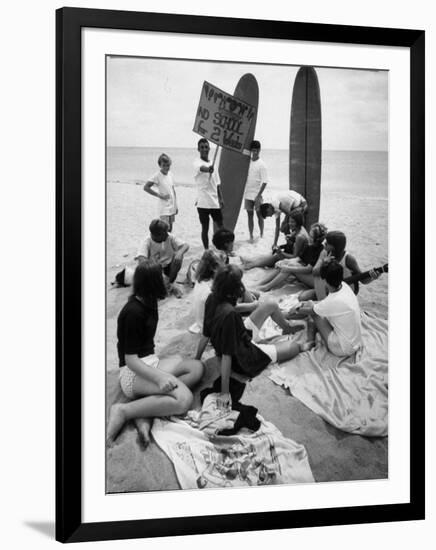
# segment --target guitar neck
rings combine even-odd
[[[385,266],[381,266],[364,272],[353,275],[343,280],[348,284],[353,284],[353,283],[361,281],[370,277],[370,271],[373,271],[379,274],[383,273],[388,271],[387,264]]]

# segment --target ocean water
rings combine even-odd
[[[112,280],[120,266],[133,261],[139,243],[144,237],[148,225],[157,212],[157,201],[144,192],[138,183],[143,183],[158,170],[157,159],[161,152],[169,154],[173,162],[172,171],[178,191],[179,214],[176,219],[174,232],[190,245],[185,265],[194,258],[200,257],[202,250],[198,217],[194,206],[195,194],[191,164],[196,157],[196,151],[191,149],[125,148],[108,148],[107,161],[107,250],[108,280]],[[354,255],[363,270],[382,265],[389,261],[388,256],[388,156],[386,152],[338,151],[324,151],[322,161],[320,218],[329,230],[343,230],[347,237],[347,251]],[[370,285],[361,285],[359,299],[365,309],[386,319],[388,304],[388,275],[383,276]],[[262,150],[262,157],[267,164],[269,176],[269,188],[273,191],[288,188],[288,152],[283,150]],[[245,250],[248,235],[246,215],[242,208],[235,230],[236,237],[235,246]],[[274,221],[268,218],[265,223],[265,247],[272,241]]]
[[[387,200],[388,194],[388,153],[376,151],[323,151],[322,160],[321,188],[323,194],[331,192],[358,198]],[[107,181],[111,183],[117,182],[127,184],[143,183],[158,170],[157,159],[162,152],[168,153],[172,160],[172,172],[176,185],[189,186],[193,185],[192,164],[198,153],[192,149],[178,148],[168,149],[129,147],[108,147],[107,152]],[[261,156],[267,165],[269,178],[269,189],[274,190],[287,189],[289,178],[289,159],[287,150],[266,150],[261,151]]]

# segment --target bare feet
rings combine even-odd
[[[126,421],[126,416],[122,404],[115,404],[111,407],[107,429],[107,442],[108,446],[112,446],[117,436],[121,430],[123,426]]]
[[[303,352],[308,351],[314,347],[315,346],[315,342],[314,341],[310,341],[302,344],[299,344],[300,348],[300,352]]]
[[[168,287],[168,292],[170,295],[174,295],[175,297],[179,299],[182,298],[183,294],[181,290],[174,284],[170,284]]]
[[[148,418],[138,418],[134,420],[134,422],[137,430],[139,443],[145,449],[147,448],[150,442],[150,432],[152,423],[152,419]]]
[[[289,320],[303,319],[308,316],[299,312],[299,308],[301,307],[301,304],[291,307],[288,312],[284,314],[285,318]]]
[[[311,290],[304,290],[299,293],[298,298],[299,301],[316,300],[316,291],[313,289],[309,289]]]
[[[253,263],[249,260],[240,256],[241,264],[242,264],[241,266],[243,270],[248,270],[252,268],[253,266],[250,264]]]

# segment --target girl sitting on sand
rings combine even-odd
[[[323,249],[323,242],[327,233],[327,229],[324,224],[318,222],[311,225],[309,233],[310,243],[297,258],[285,259],[277,261],[275,265],[276,269],[267,275],[258,288],[258,290],[265,292],[279,287],[286,282],[290,275],[294,275],[299,281],[310,287],[314,286],[312,271]]]
[[[289,228],[290,234],[286,235],[287,242],[283,249],[282,247],[274,247],[272,254],[265,255],[253,260],[248,260],[241,257],[244,269],[247,270],[257,267],[273,267],[279,260],[296,258],[300,256],[309,243],[309,236],[303,225],[304,221],[304,215],[299,211],[292,211],[289,216]]]
[[[213,279],[218,268],[225,264],[222,256],[218,256],[216,252],[212,250],[206,250],[203,254],[198,265],[196,272],[196,282],[193,291],[193,311],[195,318],[195,323],[189,327],[189,331],[193,333],[201,333],[203,327],[205,303],[211,291],[212,287]],[[238,302],[236,309],[242,314],[251,312],[257,305],[257,300],[259,297],[259,293],[252,291],[246,289],[244,294]]]
[[[117,323],[118,351],[120,371],[120,383],[123,393],[130,401],[112,405],[107,428],[107,443],[112,444],[126,422],[130,420],[135,420],[141,439],[146,446],[149,441],[149,433],[153,417],[184,414],[191,405],[193,397],[190,390],[200,379],[203,373],[203,367],[200,361],[190,360],[179,361],[175,358],[168,358],[161,360],[154,354],[154,341],[158,320],[158,300],[166,297],[166,290],[163,279],[161,266],[152,260],[144,260],[136,268],[133,280],[133,293],[119,314]]]
[[[325,282],[321,277],[321,268],[324,263],[335,260],[343,267],[343,277],[344,281],[349,277],[353,275],[362,273],[356,258],[352,255],[346,252],[346,235],[341,231],[331,231],[326,234],[324,249],[320,254],[318,260],[312,270],[314,285],[314,290],[303,291],[298,298],[303,301],[312,299],[321,300],[326,297],[328,291]],[[363,284],[367,284],[379,277],[379,274],[371,270],[370,275],[361,281]],[[359,289],[359,283],[357,282],[351,285],[356,295]]]
[[[229,383],[230,375],[234,373],[251,378],[257,375],[271,363],[285,361],[291,359],[301,352],[310,349],[315,344],[311,342],[303,344],[287,341],[271,344],[259,344],[259,331],[266,319],[270,316],[283,330],[283,334],[288,334],[293,330],[278,307],[277,303],[269,299],[260,302],[245,322],[235,308],[237,302],[245,291],[242,281],[242,270],[236,266],[231,264],[219,269],[215,276],[211,294],[206,301],[203,334],[198,347],[196,359],[200,359],[207,344],[210,339],[221,364],[221,393],[217,403],[222,407],[228,407],[231,402],[229,391]]]
[[[204,318],[204,309],[205,303],[211,291],[214,276],[218,268],[221,264],[221,260],[213,250],[208,249],[203,254],[196,270],[196,280],[192,294],[193,304],[193,311],[195,318],[195,323],[189,328],[190,332],[199,333],[202,331]]]

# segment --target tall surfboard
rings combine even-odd
[[[321,177],[321,110],[319,82],[314,68],[308,66],[300,68],[296,76],[293,89],[290,128],[290,159],[289,188],[298,192],[306,198],[308,205],[308,211],[306,215],[306,227],[319,220]]]
[[[224,227],[233,231],[240,212],[250,161],[250,156],[223,148],[221,152],[219,166],[218,168],[221,181],[221,190],[223,197],[224,206],[223,211],[223,217]],[[247,73],[241,77],[236,87],[233,95],[238,98],[252,105],[256,108],[256,112],[246,139],[245,147],[248,149],[251,142],[254,138],[256,124],[259,93],[257,81],[253,74]]]

